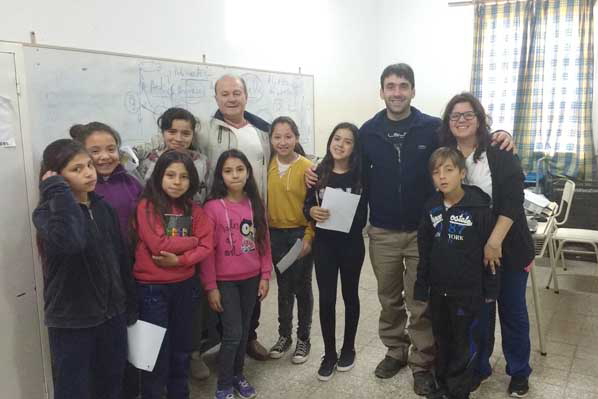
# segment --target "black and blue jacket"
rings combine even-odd
[[[437,295],[479,297],[496,299],[498,295],[498,279],[488,271],[483,262],[485,245],[495,225],[495,217],[490,205],[490,197],[477,187],[462,185],[465,193],[461,201],[446,210],[442,193],[438,192],[425,204],[424,213],[418,231],[417,239],[420,258],[414,292],[414,300],[427,301],[431,291]]]
[[[360,128],[360,141],[362,146],[364,163],[364,181],[367,181],[368,200],[370,211],[370,223],[374,226],[387,229],[409,231],[417,230],[422,214],[424,204],[435,191],[428,170],[428,161],[432,152],[439,147],[437,130],[441,123],[440,119],[422,113],[412,106],[413,119],[403,143],[402,158],[400,162],[394,146],[384,135],[386,110],[380,111]]]
[[[90,206],[78,203],[64,178],[60,176],[53,176],[40,183],[40,204],[33,213],[33,220],[41,247],[44,276],[45,323],[48,327],[69,328],[83,328],[96,326],[115,316],[126,312],[129,325],[136,319],[136,294],[129,252],[122,237],[116,212],[94,192],[89,194]]]

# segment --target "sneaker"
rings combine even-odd
[[[309,339],[304,341],[299,338],[292,358],[292,363],[296,364],[300,364],[304,363],[308,359],[311,347],[310,341]]]
[[[317,378],[321,381],[327,381],[331,379],[334,373],[337,363],[337,359],[329,356],[324,355],[319,369]]]
[[[483,383],[487,382],[490,376],[491,375],[482,376],[476,373],[473,377],[472,386],[469,393],[473,393],[477,391]]]
[[[430,371],[421,371],[413,373],[414,385],[414,392],[418,395],[423,396],[428,395],[437,391],[437,387],[436,382],[434,377]]]
[[[198,380],[203,380],[207,379],[210,375],[210,371],[198,351],[192,353],[190,361],[190,373],[192,377]]]
[[[264,361],[269,359],[269,354],[267,350],[255,339],[255,340],[248,341],[246,351],[247,355],[256,360],[260,361]]]
[[[356,354],[354,349],[353,349],[349,351],[341,351],[341,352],[337,365],[337,370],[343,372],[351,370],[354,367]]]
[[[248,382],[242,375],[238,377],[233,377],[233,386],[234,390],[241,398],[248,399],[253,398],[257,396],[257,392]]]
[[[229,389],[220,390],[216,389],[215,399],[235,399],[234,395],[233,388],[227,388]]]
[[[270,349],[269,353],[269,357],[273,359],[278,359],[282,357],[290,348],[292,344],[292,337],[279,336],[278,340],[274,346]]]
[[[516,376],[512,377],[508,388],[508,392],[510,396],[520,398],[526,397],[529,391],[528,379],[525,377],[519,377]]]
[[[389,356],[385,356],[385,358],[376,366],[375,373],[376,377],[385,379],[390,378],[397,374],[399,370],[407,365],[407,360],[401,360],[395,359]]]

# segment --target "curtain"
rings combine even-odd
[[[472,70],[472,91],[486,107],[495,126],[512,132],[525,171],[535,170],[538,159],[548,156],[552,173],[591,180],[596,173],[592,136],[593,46],[593,0],[528,0],[511,3],[477,4],[476,9],[474,44],[474,60]]]

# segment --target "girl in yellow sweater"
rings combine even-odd
[[[270,135],[271,144],[273,149],[268,171],[268,222],[270,230],[273,264],[277,264],[297,242],[301,240],[301,252],[297,260],[287,269],[281,272],[275,267],[278,285],[279,339],[270,351],[270,358],[279,359],[288,351],[292,344],[292,320],[295,297],[297,298],[298,311],[297,344],[291,361],[296,364],[304,363],[308,358],[310,351],[310,333],[312,321],[313,305],[312,279],[313,261],[311,254],[311,244],[314,234],[313,226],[307,221],[303,213],[303,206],[307,190],[304,181],[305,170],[311,167],[312,163],[307,159],[299,142],[299,132],[296,124],[291,118],[282,116],[274,120],[271,126]]]

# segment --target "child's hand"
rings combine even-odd
[[[208,298],[208,302],[211,309],[216,312],[219,313],[223,312],[223,308],[221,304],[221,297],[220,293],[218,289],[215,289],[208,291],[207,296]]]
[[[307,188],[311,188],[312,187],[316,184],[318,180],[318,176],[315,172],[315,166],[312,167],[307,169],[306,168],[304,177],[305,179],[305,184]]]
[[[179,266],[178,259],[177,255],[164,251],[160,251],[161,256],[152,256],[153,259],[156,264],[161,267],[174,267]]]
[[[302,249],[298,257],[298,259],[299,259],[307,255],[311,252],[312,247],[311,242],[311,240],[306,240],[305,237],[302,241],[303,244]]]
[[[310,210],[310,216],[317,222],[323,222],[329,218],[330,217],[330,213],[328,209],[322,208],[318,206],[313,206]]]
[[[49,170],[42,176],[42,181],[48,179],[49,177],[56,176],[59,174],[55,171]]]
[[[269,281],[267,280],[261,279],[259,283],[258,292],[258,297],[260,301],[263,301],[267,296],[269,289]]]

